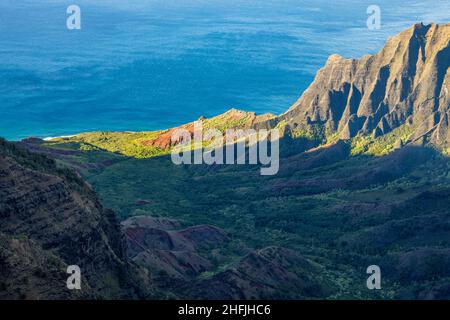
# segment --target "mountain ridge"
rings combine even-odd
[[[390,38],[382,49],[374,55],[366,55],[359,59],[346,59],[338,55],[333,55],[329,57],[324,67],[319,70],[314,80],[299,99],[278,119],[286,121],[289,130],[294,131],[299,127],[303,129],[310,128],[316,124],[324,126],[328,134],[338,133],[340,139],[351,139],[359,134],[371,135],[375,138],[386,134],[404,124],[416,127],[411,137],[411,143],[425,136],[432,143],[440,147],[448,147],[450,135],[448,129],[448,122],[450,103],[450,75],[449,71],[450,57],[450,24],[440,25],[434,24],[424,25],[420,23]]]
[[[103,299],[143,297],[149,293],[137,284],[138,269],[128,264],[126,257],[119,225],[114,211],[103,208],[92,188],[73,170],[59,167],[54,160],[40,154],[30,152],[21,146],[0,139],[0,226],[0,289],[0,298],[17,299]],[[77,265],[81,268],[82,283],[81,290],[67,290],[65,281],[69,276],[65,269],[70,265]],[[130,270],[136,271],[136,275],[131,275]]]
[[[384,47],[376,54],[363,56],[359,59],[345,58],[336,54],[331,55],[324,66],[318,71],[314,80],[295,103],[284,113],[278,116],[267,114],[261,115],[236,109],[232,109],[220,115],[207,119],[203,117],[199,118],[205,128],[215,128],[222,131],[235,128],[244,129],[252,128],[257,129],[280,129],[282,134],[295,138],[303,137],[312,140],[317,140],[318,145],[339,140],[356,140],[367,137],[366,144],[371,144],[377,139],[392,135],[388,139],[395,139],[385,150],[391,151],[407,144],[432,145],[447,153],[450,148],[450,132],[449,128],[450,114],[450,24],[439,25],[418,23],[398,34],[389,38]],[[45,143],[51,146],[67,146],[73,143],[85,150],[98,148],[140,158],[146,158],[169,153],[174,144],[170,140],[172,132],[177,128],[188,129],[192,135],[193,122],[172,129],[144,132],[104,132],[84,133],[71,137],[51,139]]]

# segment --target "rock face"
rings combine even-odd
[[[222,229],[209,225],[201,225],[189,227],[181,230],[174,220],[141,216],[135,216],[122,222],[122,228],[127,241],[127,255],[137,264],[147,269],[152,276],[154,283],[163,290],[184,299],[243,299],[320,298],[328,297],[333,289],[333,284],[321,275],[321,270],[295,251],[280,247],[269,247],[259,250],[252,250],[236,262],[217,272],[214,260],[220,259],[220,255],[217,250],[225,247],[231,240]]]
[[[327,133],[339,133],[341,139],[350,139],[359,133],[376,137],[387,133],[405,123],[415,126],[411,141],[423,139],[439,146],[450,146],[449,120],[450,114],[450,24],[442,25],[433,24],[427,25],[417,24],[412,27],[389,39],[383,49],[375,55],[367,55],[358,60],[354,59],[345,59],[338,55],[331,55],[326,64],[318,73],[314,81],[295,104],[277,120],[286,121],[289,130],[302,129],[317,125],[324,126]]]
[[[319,280],[321,272],[301,255],[289,249],[278,247],[268,247],[263,249],[250,253],[241,260],[237,265],[215,275],[208,279],[198,281],[185,288],[187,295],[196,299],[204,297],[211,299],[301,299],[306,297],[311,298],[323,298],[329,295],[332,290],[329,281]]]
[[[204,225],[194,226],[181,230],[175,220],[154,218],[145,216],[136,216],[128,219],[122,222],[122,227],[127,243],[127,253],[130,258],[139,265],[148,269],[155,279],[163,277],[164,282],[167,282],[167,277],[179,281],[190,281],[193,277],[198,275],[202,272],[211,270],[213,267],[213,263],[201,254],[202,249],[207,252],[224,245],[230,241],[229,237],[225,235],[224,231],[214,226]]]
[[[71,170],[58,168],[54,161],[42,155],[30,153],[10,143],[0,140],[0,289],[0,298],[16,299],[89,298],[110,298],[133,297],[139,292],[127,270],[131,270],[126,261],[122,248],[122,240],[119,226],[116,221],[114,212],[103,209],[92,190]],[[67,290],[66,281],[69,276],[66,272],[68,265],[77,265],[81,268],[82,278],[82,290]]]
[[[235,109],[231,109],[220,115],[208,119],[203,116],[198,119],[205,128],[211,128],[218,129],[222,131],[226,129],[232,128],[247,129],[253,127],[258,127],[261,123],[265,123],[276,116],[269,114],[256,115],[254,112],[247,112]],[[157,134],[155,138],[151,140],[146,140],[142,143],[146,146],[150,146],[157,147],[161,149],[168,149],[179,143],[179,142],[174,143],[171,139],[175,131],[181,129],[187,130],[193,138],[194,130],[194,122],[192,122],[181,126],[166,130]]]

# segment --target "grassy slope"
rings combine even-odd
[[[148,143],[154,141],[165,134],[169,133],[168,137],[170,138],[170,130],[162,130],[160,131],[134,132],[97,132],[83,133],[72,137],[56,138],[46,142],[47,146],[74,150],[91,151],[107,151],[113,153],[139,158],[149,158],[157,156],[169,154],[172,148],[163,148],[160,146],[155,146]],[[209,119],[202,119],[202,125],[204,130],[211,129],[216,129],[223,132],[227,129],[234,128],[250,128],[252,124],[260,119],[268,119],[273,117],[273,115],[267,114],[258,116],[254,113],[246,112],[234,109],[232,109],[225,113]],[[189,127],[192,123],[179,127],[185,129]]]

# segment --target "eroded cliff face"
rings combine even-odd
[[[140,292],[133,284],[122,248],[122,236],[113,212],[103,209],[90,187],[71,170],[58,168],[55,162],[44,156],[27,152],[13,144],[0,140],[0,147],[0,269],[0,298],[14,299],[18,298],[41,299],[64,298],[111,298],[132,297]],[[66,271],[68,265],[77,265],[81,268],[82,278],[82,290],[67,290],[66,280],[69,276]]]
[[[410,137],[411,142],[419,140],[446,147],[450,146],[450,134],[449,127],[450,107],[450,24],[444,25],[431,24],[429,25],[417,24],[412,27],[389,39],[384,48],[375,55],[367,55],[359,59],[345,59],[338,55],[331,55],[326,64],[318,73],[315,79],[297,102],[284,114],[280,116],[279,121],[286,121],[288,130],[304,129],[316,125],[323,126],[328,134],[339,133],[340,139],[349,139],[360,133],[366,135],[381,136],[404,124],[412,125],[415,133]]]

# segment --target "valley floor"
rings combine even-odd
[[[158,287],[169,296],[179,298],[218,299],[224,298],[243,299],[262,298],[311,299],[317,298],[338,299],[437,299],[450,298],[450,164],[447,158],[431,148],[409,146],[383,156],[351,155],[349,143],[339,142],[329,147],[321,148],[311,153],[286,154],[282,158],[279,175],[263,178],[255,166],[175,166],[168,156],[139,159],[102,151],[73,151],[52,149],[62,163],[74,167],[84,175],[100,195],[103,204],[117,212],[123,221],[122,226],[131,244],[130,258],[148,270]],[[380,265],[382,272],[382,290],[368,290],[366,268],[371,265]]]

